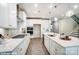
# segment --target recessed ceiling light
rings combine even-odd
[[[53,19],[56,21],[59,19],[56,17]]]
[[[76,9],[78,8],[78,5],[76,5],[72,6]]]
[[[52,8],[53,7],[51,3],[49,6],[49,8]]]
[[[67,12],[66,15],[67,16],[71,16],[75,13],[71,10]]]
[[[37,8],[38,6],[38,4],[34,4],[34,7]]]

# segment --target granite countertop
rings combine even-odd
[[[24,39],[20,38],[22,39],[16,40],[18,39],[7,39],[9,40],[6,39],[4,44],[0,44],[0,52],[10,52],[14,50]]]
[[[70,36],[68,37],[72,39],[67,41],[68,40],[64,40],[60,39],[60,34],[55,33],[55,37],[48,36],[48,34],[54,34],[52,33],[44,33],[44,35],[45,35],[56,42],[60,45],[64,47],[77,46],[79,46],[79,38]]]

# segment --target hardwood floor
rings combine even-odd
[[[41,39],[37,38],[32,38],[30,42],[29,47],[28,47],[26,55],[48,55],[48,53],[46,49],[42,43],[41,44]]]

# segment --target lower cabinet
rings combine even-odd
[[[51,56],[52,55],[79,55],[79,46],[76,46],[64,47],[59,44],[52,39],[54,38],[50,39],[49,37],[45,36],[44,39],[44,44]]]
[[[78,53],[78,48],[76,47],[70,47],[66,48],[66,54],[69,55],[77,55]]]
[[[51,55],[63,55],[64,53],[64,48],[51,39],[49,39],[50,41],[49,46],[50,44],[50,52],[49,50],[50,54]]]
[[[28,39],[24,39],[24,40],[12,53],[12,54],[19,55],[24,55],[27,51],[28,45],[29,47],[30,38],[28,37],[29,38],[25,37]]]
[[[55,44],[55,55],[64,55],[65,54],[64,51],[65,53],[65,48],[64,48],[60,45],[56,43]]]
[[[44,36],[44,44],[46,48],[48,51],[48,53],[50,49],[48,48],[50,48],[49,45],[49,38],[46,36]]]
[[[30,40],[29,36],[26,36],[22,42],[15,48],[11,51],[8,51],[0,52],[0,55],[24,55],[27,51],[28,45],[29,47]],[[19,40],[19,39],[18,38],[18,40]]]
[[[55,55],[55,42],[53,40],[49,39],[50,41],[49,46],[50,44],[50,52],[49,50],[50,55]]]
[[[79,54],[79,45],[78,47],[78,56]]]

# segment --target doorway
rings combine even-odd
[[[33,24],[33,28],[34,28],[33,32],[35,32],[33,34],[34,38],[41,38],[41,24]]]

